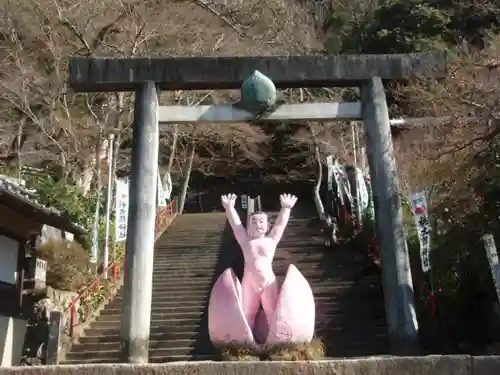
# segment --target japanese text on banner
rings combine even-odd
[[[116,208],[115,215],[116,213],[115,228],[115,241],[118,242],[125,241],[127,234],[128,211],[129,205],[129,184],[127,180],[118,179],[116,183]]]
[[[165,192],[161,178],[159,171],[158,170],[157,181],[157,207],[166,207],[167,205]]]
[[[500,303],[500,267],[498,254],[494,238],[492,234],[485,234],[482,238],[485,245],[485,249],[495,287],[497,295],[498,300]]]
[[[428,272],[431,267],[430,261],[431,241],[431,226],[429,221],[427,200],[425,192],[419,192],[410,196],[411,205],[420,244],[420,252],[422,268],[423,272]]]

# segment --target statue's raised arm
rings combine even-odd
[[[248,239],[246,231],[243,225],[235,208],[235,204],[237,196],[234,194],[229,194],[227,195],[221,195],[221,201],[223,206],[225,210],[226,216],[232,229],[236,239],[239,244],[242,248],[245,247],[248,242]]]
[[[280,241],[287,225],[290,217],[291,210],[297,201],[297,197],[290,194],[281,194],[280,197],[281,209],[277,219],[273,228],[269,236],[277,243]]]

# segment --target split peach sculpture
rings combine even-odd
[[[226,269],[219,277],[213,287],[210,298],[208,317],[209,334],[212,342],[218,346],[247,346],[259,349],[268,346],[311,342],[314,333],[315,313],[314,298],[308,282],[294,265],[289,266],[284,281],[280,287],[272,268],[272,264],[276,249],[282,237],[288,222],[292,208],[297,200],[296,196],[285,194],[280,195],[281,209],[273,229],[268,233],[268,216],[262,212],[255,212],[250,216],[247,231],[243,226],[235,208],[236,195],[230,194],[221,197],[227,218],[237,241],[243,252],[245,262],[243,278],[241,284],[232,269]]]

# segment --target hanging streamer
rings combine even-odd
[[[432,268],[430,260],[432,227],[430,223],[427,197],[425,192],[421,191],[410,195],[410,201],[418,235],[420,246],[420,253],[422,270],[424,273],[428,273],[429,278],[430,292],[427,300],[429,309],[432,317],[437,324],[437,297],[433,277]]]
[[[420,244],[420,248],[421,264],[423,272],[427,272],[431,269],[430,256],[431,246],[430,248],[431,240],[431,228],[429,220],[427,200],[425,192],[418,192],[420,193],[411,194],[410,199],[411,205]]]

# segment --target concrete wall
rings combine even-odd
[[[247,375],[251,374],[266,375],[380,375],[500,375],[500,357],[442,356],[428,356],[426,357],[391,357],[303,362],[191,362],[153,365],[128,365],[124,364],[110,365],[18,367],[10,368],[0,368],[0,375],[128,375],[137,374],[160,375]]]
[[[0,316],[0,368],[10,366],[16,366],[20,364],[27,325],[27,321],[25,320],[4,316]]]

